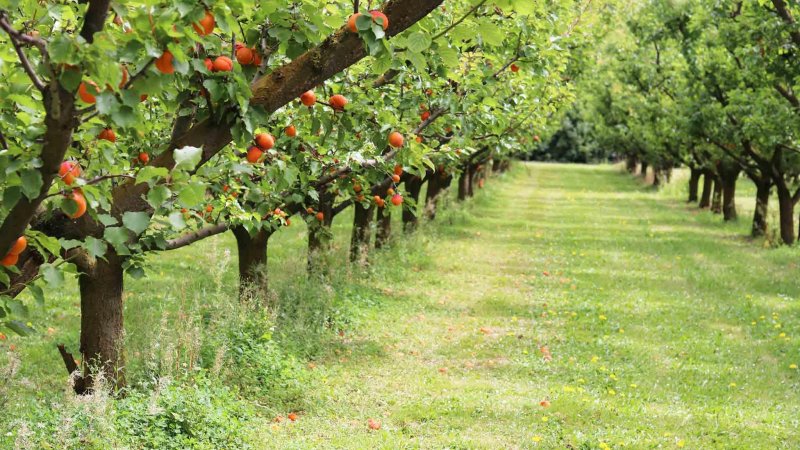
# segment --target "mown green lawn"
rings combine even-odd
[[[276,294],[274,338],[285,352],[301,361],[302,373],[283,373],[287,379],[302,378],[298,394],[277,400],[259,399],[247,435],[256,448],[796,448],[800,439],[800,311],[797,248],[764,249],[761,242],[746,239],[752,202],[747,180],[740,181],[740,222],[731,224],[683,202],[683,174],[659,194],[611,166],[519,165],[509,175],[491,181],[466,207],[450,205],[440,219],[386,251],[374,253],[370,269],[356,269],[339,264],[328,281],[305,280],[305,231],[301,225],[277,234],[270,243],[270,269]],[[131,379],[135,383],[152,375],[154,363],[168,375],[191,369],[193,342],[202,340],[208,324],[197,318],[218,313],[217,303],[232,304],[235,291],[235,252],[228,236],[152,258],[153,268],[148,279],[127,281],[126,320]],[[22,364],[5,407],[10,417],[22,416],[30,403],[69,397],[55,342],[77,343],[78,312],[75,286],[61,292],[50,296],[46,309],[36,311],[33,320],[53,328],[36,338],[10,338]],[[349,229],[348,218],[337,219],[335,262],[344,261]],[[319,331],[317,307],[333,325],[330,330]],[[272,420],[297,410],[297,422]],[[380,430],[369,430],[368,419],[380,422]],[[239,402],[257,401],[243,394]]]

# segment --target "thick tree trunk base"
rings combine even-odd
[[[768,215],[768,206],[771,193],[771,184],[769,179],[765,182],[760,182],[756,183],[757,190],[756,197],[756,201],[751,232],[752,237],[761,237],[766,236],[768,229],[767,219]]]
[[[412,201],[404,205],[402,213],[403,228],[405,232],[412,232],[418,227],[419,203],[420,192],[424,182],[423,178],[413,175],[408,175],[405,183],[406,197]],[[431,174],[431,177],[436,176],[435,174]]]
[[[371,235],[371,224],[374,213],[375,205],[366,208],[358,202],[355,205],[353,226],[352,230],[350,252],[350,261],[360,265],[366,264],[370,245]]]
[[[701,170],[697,168],[691,167],[690,170],[689,187],[688,198],[687,202],[689,203],[698,202],[699,181],[702,174]]]
[[[103,258],[92,260],[87,256],[78,265],[82,273],[79,277],[79,283],[81,299],[81,323],[80,350],[84,364],[83,384],[80,388],[85,392],[91,392],[99,374],[114,390],[125,387],[125,363],[123,351],[124,324],[123,315],[123,275],[122,260],[110,247]],[[76,392],[80,384],[76,382]]]
[[[720,214],[722,211],[722,184],[718,177],[715,177],[711,205],[711,209],[712,213],[716,214]]]
[[[714,182],[713,173],[707,169],[703,171],[703,184],[702,191],[699,202],[699,208],[709,208],[711,204],[711,199],[713,188],[713,180]]]
[[[268,243],[271,233],[261,229],[253,236],[243,227],[236,227],[232,230],[237,242],[239,269],[239,295],[241,300],[255,299],[257,301],[266,300],[268,293],[267,250]]]

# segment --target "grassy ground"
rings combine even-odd
[[[696,448],[794,448],[800,436],[800,340],[797,335],[800,318],[797,249],[766,250],[745,238],[752,201],[744,179],[739,193],[743,220],[732,225],[683,203],[681,175],[659,194],[610,166],[519,165],[510,176],[490,182],[466,208],[453,207],[411,239],[399,240],[391,250],[375,253],[368,271],[341,267],[327,283],[303,282],[304,232],[302,226],[277,234],[270,243],[270,268],[281,307],[275,321],[280,346],[309,364],[310,380],[299,397],[264,407],[250,425],[249,437],[257,448]],[[203,310],[206,303],[235,290],[234,263],[219,255],[234,245],[227,236],[155,259],[151,278],[127,282],[126,319],[132,378],[147,376],[145,354],[155,346],[184,341],[180,348],[197,337],[194,327],[176,325]],[[52,331],[31,340],[11,338],[23,363],[19,377],[28,389],[16,392],[6,408],[13,412],[64,390],[60,364],[52,350],[53,342],[76,342],[77,319],[74,287],[70,286],[34,317],[52,324]],[[297,319],[310,310],[285,306],[321,301],[339,325],[328,334],[301,326],[315,321]],[[335,258],[343,259],[348,230],[348,218],[337,221]],[[300,411],[296,423],[271,421],[290,408]],[[369,418],[381,423],[380,431],[367,428]],[[284,313],[294,325],[281,327]]]

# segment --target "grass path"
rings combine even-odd
[[[341,447],[364,448],[796,448],[800,433],[800,374],[793,364],[800,364],[797,250],[765,251],[689,207],[658,195],[612,168],[553,165],[528,165],[517,168],[508,180],[489,183],[491,195],[478,197],[464,212],[451,214],[422,232],[422,249],[403,259],[397,280],[375,280],[391,300],[369,308],[357,328],[346,333],[332,352],[317,363],[325,378],[314,395],[319,405],[293,424],[267,425],[256,431],[263,443],[278,448]],[[367,430],[369,417],[382,422],[380,431]]]

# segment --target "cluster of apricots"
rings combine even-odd
[[[80,165],[76,162],[72,161],[63,161],[59,169],[59,176],[66,185],[72,185],[76,179],[80,177],[81,171]],[[67,215],[71,218],[76,219],[84,215],[87,209],[87,202],[82,192],[78,187],[65,194],[65,198],[69,199],[76,203],[78,209],[73,213]]]
[[[308,209],[307,207],[307,213],[310,215],[314,215],[314,216],[319,222],[323,222],[325,217],[323,212],[321,211],[315,212],[315,210],[314,209],[309,207]]]
[[[15,242],[12,247],[2,260],[0,260],[0,265],[7,267],[9,266],[16,265],[20,254],[24,251],[27,246],[27,240],[24,236],[20,236]]]
[[[383,13],[374,9],[373,11],[369,11],[369,13],[372,17],[372,21],[380,24],[384,30],[388,29],[389,25],[389,21],[387,16]],[[357,33],[358,31],[356,24],[357,19],[363,14],[360,13],[353,13],[349,18],[347,22],[347,27],[350,32]]]
[[[255,145],[250,146],[248,149],[246,158],[250,163],[255,164],[261,160],[264,152],[273,148],[275,141],[273,136],[268,133],[259,133],[254,138]]]

